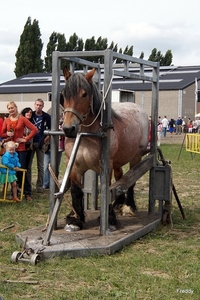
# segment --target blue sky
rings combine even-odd
[[[65,0],[33,0],[9,0],[1,2],[0,35],[0,83],[15,79],[14,71],[16,58],[15,54],[19,45],[20,36],[29,15],[32,20],[36,19],[39,23],[42,41],[44,43],[42,57],[44,58],[48,41],[51,34],[54,31],[65,34],[66,40],[75,32],[83,41],[94,36],[96,40],[100,36],[103,38],[108,38],[108,45],[113,41],[118,44],[118,47],[123,49],[127,46],[133,46],[133,56],[139,57],[142,50],[145,56],[144,59],[148,59],[153,47],[165,54],[170,49],[173,55],[173,63],[175,66],[182,65],[200,65],[200,20],[199,16],[200,8],[200,1],[194,0],[170,0],[166,1],[154,0],[145,0],[141,1],[129,0],[124,1],[104,0],[98,1],[84,0],[86,1],[76,0],[71,1]]]

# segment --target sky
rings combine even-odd
[[[110,0],[75,0],[71,1],[65,0],[8,0],[6,1],[0,0],[0,83],[15,79],[14,71],[16,59],[15,54],[18,48],[20,42],[20,38],[27,20],[30,16],[32,21],[36,19],[39,25],[43,44],[42,59],[44,59],[46,52],[46,46],[49,41],[49,37],[54,31],[65,35],[66,42],[74,33],[85,42],[85,40],[94,36],[96,40],[100,37],[108,39],[108,46],[112,41],[124,50],[126,46],[133,46],[133,56],[139,57],[142,51],[144,52],[144,59],[148,59],[154,47],[164,55],[168,50],[172,50],[173,58],[172,64],[176,66],[189,66],[200,65],[200,20],[199,16],[200,8],[200,0],[170,0],[166,1],[158,0],[145,0],[141,1],[129,0],[122,1]]]

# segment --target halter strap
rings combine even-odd
[[[84,120],[85,121],[90,111],[90,107],[88,111],[85,115],[80,115],[77,111],[72,108],[67,108],[64,110],[64,114],[67,112],[71,112],[77,116],[83,124]]]

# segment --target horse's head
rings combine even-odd
[[[85,122],[89,115],[93,109],[92,100],[93,102],[93,84],[92,79],[95,73],[95,69],[93,69],[85,75],[78,73],[71,74],[67,68],[65,67],[63,71],[66,83],[64,88],[62,92],[64,99],[64,111],[63,130],[66,136],[75,138],[79,129],[79,125]]]

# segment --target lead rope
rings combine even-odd
[[[113,79],[114,71],[113,71],[111,79],[106,92],[104,96],[104,84],[103,87],[103,96],[102,100],[101,105],[97,114],[94,120],[89,124],[88,125],[84,124],[80,124],[80,126],[87,127],[88,127],[92,126],[97,119],[100,113],[101,113],[101,119],[100,124],[102,128],[103,119],[102,108],[105,110],[106,108],[105,104],[105,100],[109,91],[111,87],[111,84]]]
[[[50,173],[55,183],[58,188],[59,190],[61,185],[59,182],[52,168],[51,169],[51,165],[49,163],[48,168]],[[80,218],[79,217],[74,209],[72,205],[66,197],[64,196],[65,199],[69,206],[72,210],[74,214],[75,219],[76,218]],[[49,219],[50,221],[49,214],[47,220],[47,221],[44,228],[43,227],[42,232],[46,231],[47,228],[49,224]]]
[[[102,88],[103,92],[103,98],[102,102],[104,105],[104,109],[103,107],[104,111],[106,108],[105,104],[105,100],[109,91],[111,87],[112,82],[114,74],[114,69],[112,72],[112,76],[107,89],[106,93],[104,95],[104,83]],[[102,128],[103,120],[103,114],[101,114],[101,119],[100,124]]]
[[[59,182],[56,176],[55,175],[55,174],[52,168],[51,167],[50,163],[48,167],[49,169],[49,171],[52,177],[58,188],[59,190],[61,185]],[[79,217],[74,209],[72,205],[67,198],[65,199],[72,210],[73,210],[75,218],[79,218]]]

